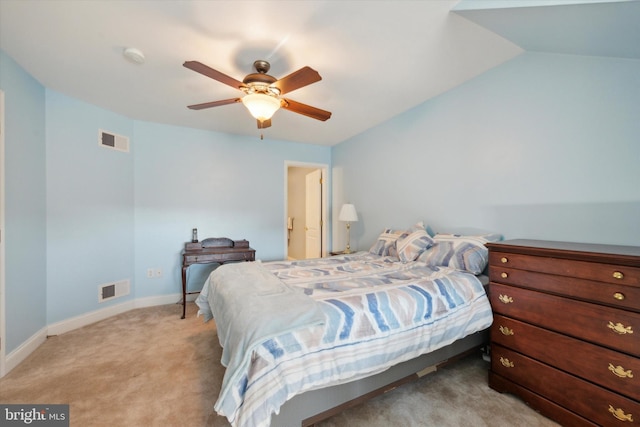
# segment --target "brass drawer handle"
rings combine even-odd
[[[633,334],[633,330],[631,325],[626,327],[622,324],[618,322],[618,323],[614,324],[613,322],[609,321],[607,327],[614,331],[616,333],[622,335],[629,334]]]
[[[625,414],[623,409],[619,408],[614,409],[612,405],[609,405],[609,412],[616,418],[621,421],[626,421],[633,422],[633,419],[632,414]]]
[[[503,303],[506,304],[513,303],[513,298],[509,296],[500,294],[499,296],[499,300]]]
[[[609,370],[615,375],[621,378],[633,378],[633,374],[632,370],[626,370],[621,366],[619,365],[614,367],[613,364],[609,363],[608,370]]]
[[[622,272],[616,271],[614,272],[613,273],[613,278],[618,279],[622,279],[624,278],[624,274]]]
[[[500,261],[503,263],[507,263],[508,262],[508,258],[506,257],[502,257]]]
[[[510,368],[514,368],[514,363],[507,358],[500,357],[500,363],[505,367]]]
[[[500,274],[501,278],[506,279],[508,276],[509,275],[505,272],[504,272]]]
[[[505,326],[500,325],[499,328],[500,332],[504,335],[507,336],[514,335],[514,331],[511,329]]]
[[[622,301],[625,299],[625,295],[623,293],[617,292],[612,296],[617,300]]]

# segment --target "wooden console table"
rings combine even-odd
[[[187,242],[182,253],[183,257],[182,266],[182,301],[183,309],[181,318],[184,319],[186,311],[186,295],[191,294],[199,293],[199,291],[187,292],[186,273],[189,266],[193,264],[203,264],[214,263],[223,264],[227,262],[238,261],[255,261],[255,250],[249,247],[249,242],[246,240],[239,240],[235,241],[227,238],[208,238],[198,242]]]

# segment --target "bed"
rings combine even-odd
[[[225,264],[212,272],[196,302],[205,321],[215,318],[220,343],[223,349],[222,362],[226,369],[220,393],[213,407],[218,414],[226,416],[233,426],[288,426],[311,425],[331,413],[332,408],[342,408],[379,390],[385,390],[420,372],[427,372],[440,363],[484,344],[487,330],[492,321],[491,309],[482,284],[478,276],[486,264],[486,236],[477,237],[446,235],[429,236],[422,226],[403,231],[385,230],[369,251],[311,260]]]

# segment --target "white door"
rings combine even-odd
[[[321,257],[322,249],[322,220],[321,214],[322,202],[322,174],[320,168],[306,175],[306,200],[305,205],[306,209],[305,220],[305,246],[306,250],[305,255],[306,258],[317,258]]]

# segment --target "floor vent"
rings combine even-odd
[[[98,141],[99,145],[103,147],[125,152],[129,152],[129,138],[125,136],[114,134],[115,133],[105,131],[100,129]]]
[[[103,302],[119,297],[127,295],[130,293],[130,281],[128,279],[120,281],[108,283],[100,285],[98,294],[99,302]]]

